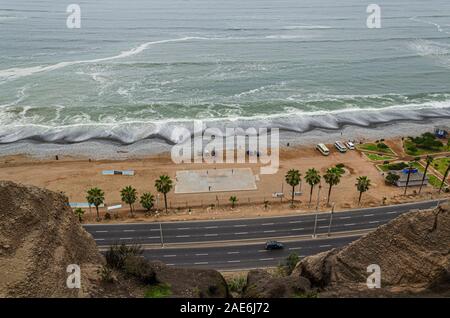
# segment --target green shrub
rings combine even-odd
[[[231,292],[241,293],[247,282],[245,277],[241,276],[237,277],[235,277],[229,280],[228,283],[228,287]]]
[[[290,275],[300,260],[300,258],[297,253],[293,252],[294,253],[290,253],[288,257],[286,259],[284,263],[284,266],[287,274]]]
[[[377,148],[381,149],[382,150],[388,149],[389,147],[384,143],[381,142],[377,144]]]
[[[104,219],[107,220],[111,220],[111,214],[108,212],[106,212],[104,216]]]
[[[395,171],[401,170],[409,166],[406,163],[402,162],[397,162],[399,163],[394,163],[390,164],[387,166],[388,170],[397,170]]]
[[[385,180],[387,184],[393,185],[399,180],[400,176],[391,172],[389,172],[386,177]]]
[[[105,283],[112,283],[114,280],[112,275],[112,271],[110,267],[108,266],[103,266],[97,270],[97,272],[100,276],[101,281]]]
[[[145,291],[144,296],[146,298],[163,298],[171,295],[171,290],[169,285],[165,284],[161,284],[157,285],[151,286]]]
[[[105,257],[108,267],[115,269],[123,269],[126,259],[129,257],[142,255],[143,251],[142,246],[138,245],[127,246],[123,244],[119,245],[115,244],[110,247],[110,249],[105,253]]]

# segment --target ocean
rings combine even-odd
[[[413,133],[437,124],[450,124],[450,2],[446,0],[404,0],[376,1],[381,9],[381,29],[369,29],[366,24],[368,3],[360,0],[131,0],[73,0],[81,9],[81,29],[70,29],[66,26],[68,2],[57,0],[0,0],[0,153],[99,152],[99,143],[109,155],[122,149],[135,154],[166,149],[177,142],[171,135],[179,126],[191,127],[193,120],[200,119],[209,127],[278,127],[286,140],[300,141],[306,136],[329,136],[328,132],[364,135],[374,130],[380,134],[403,127],[399,133]]]

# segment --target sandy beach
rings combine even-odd
[[[330,202],[335,203],[335,210],[341,210],[358,207],[358,193],[355,186],[356,178],[360,176],[368,176],[372,184],[371,189],[363,195],[361,206],[367,207],[435,198],[438,192],[428,185],[419,196],[413,194],[414,188],[409,189],[407,196],[403,196],[403,189],[386,185],[383,176],[374,163],[358,150],[351,150],[344,154],[338,152],[330,144],[331,153],[328,157],[322,156],[311,146],[283,148],[280,152],[280,165],[278,173],[271,175],[259,175],[256,180],[257,190],[187,194],[175,194],[173,190],[168,194],[169,213],[163,212],[163,199],[160,195],[156,207],[160,213],[144,217],[144,211],[137,202],[135,206],[137,213],[134,219],[128,218],[128,207],[123,203],[124,208],[114,212],[118,216],[112,222],[211,219],[283,215],[316,211],[318,187],[313,192],[311,207],[309,204],[310,187],[303,181],[301,187],[297,187],[295,191],[301,191],[302,195],[295,197],[295,208],[291,207],[289,202],[291,189],[284,181],[284,176],[289,169],[298,169],[304,175],[307,169],[315,168],[323,175],[327,169],[338,164],[344,164],[345,172],[339,184],[333,188]],[[185,170],[251,168],[255,176],[259,174],[260,164],[173,164],[168,153],[138,159],[120,160],[97,160],[62,156],[58,159],[38,159],[22,155],[1,157],[0,179],[33,185],[64,193],[69,198],[69,202],[86,202],[86,191],[93,187],[100,187],[105,193],[106,206],[121,204],[120,191],[124,187],[130,185],[136,188],[139,194],[150,192],[158,197],[153,183],[161,174],[167,174],[175,181],[177,171]],[[135,176],[102,176],[102,170],[135,170]],[[319,209],[325,211],[331,210],[326,204],[328,185],[322,181],[323,187],[320,194]],[[403,157],[400,138],[386,141],[395,152],[399,153],[399,157]],[[85,222],[94,221],[95,211],[85,213]],[[231,194],[238,198],[237,206],[232,209],[229,200]],[[271,197],[276,192],[285,192],[285,199]],[[101,209],[101,216],[105,213],[106,209]],[[269,203],[266,209],[264,201]]]

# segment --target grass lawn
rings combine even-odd
[[[433,150],[423,149],[417,147],[416,149],[418,149],[416,151],[412,151],[408,149],[409,147],[414,146],[416,145],[410,140],[405,139],[403,145],[404,143],[404,150],[406,154],[414,156],[419,156],[423,155],[436,153],[450,151],[450,147],[446,145],[444,145],[438,149]]]
[[[391,155],[395,155],[393,151],[388,147],[389,148],[379,148],[376,143],[364,143],[366,144],[356,145],[357,149],[364,151],[370,151],[387,154]]]
[[[394,159],[394,157],[388,156],[384,156],[376,154],[368,153],[366,153],[366,155],[370,160],[375,161],[381,161],[390,160]]]
[[[163,298],[171,295],[171,293],[170,286],[163,284],[159,285],[150,286],[145,292],[144,297],[147,298]]]
[[[432,164],[435,169],[439,171],[442,175],[444,175],[447,168],[450,163],[450,158],[437,158],[439,159],[435,159]]]

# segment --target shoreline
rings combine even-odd
[[[162,155],[169,155],[171,148],[175,144],[160,138],[145,139],[129,144],[124,144],[109,140],[92,140],[75,143],[62,143],[42,142],[34,140],[25,140],[9,143],[0,144],[0,157],[22,155],[41,160],[52,158],[56,155],[72,157],[83,159],[90,158],[96,160],[117,160],[138,159]],[[298,132],[294,130],[280,130],[280,149],[287,148],[287,143],[295,147],[304,146],[309,147],[319,143],[331,144],[338,140],[353,140],[365,142],[370,140],[389,139],[418,135],[431,130],[436,126],[450,127],[450,117],[446,118],[432,118],[409,120],[403,120],[399,119],[384,123],[372,124],[368,126],[355,124],[345,124],[336,128],[313,128],[305,132]],[[276,127],[273,122],[271,126]]]

